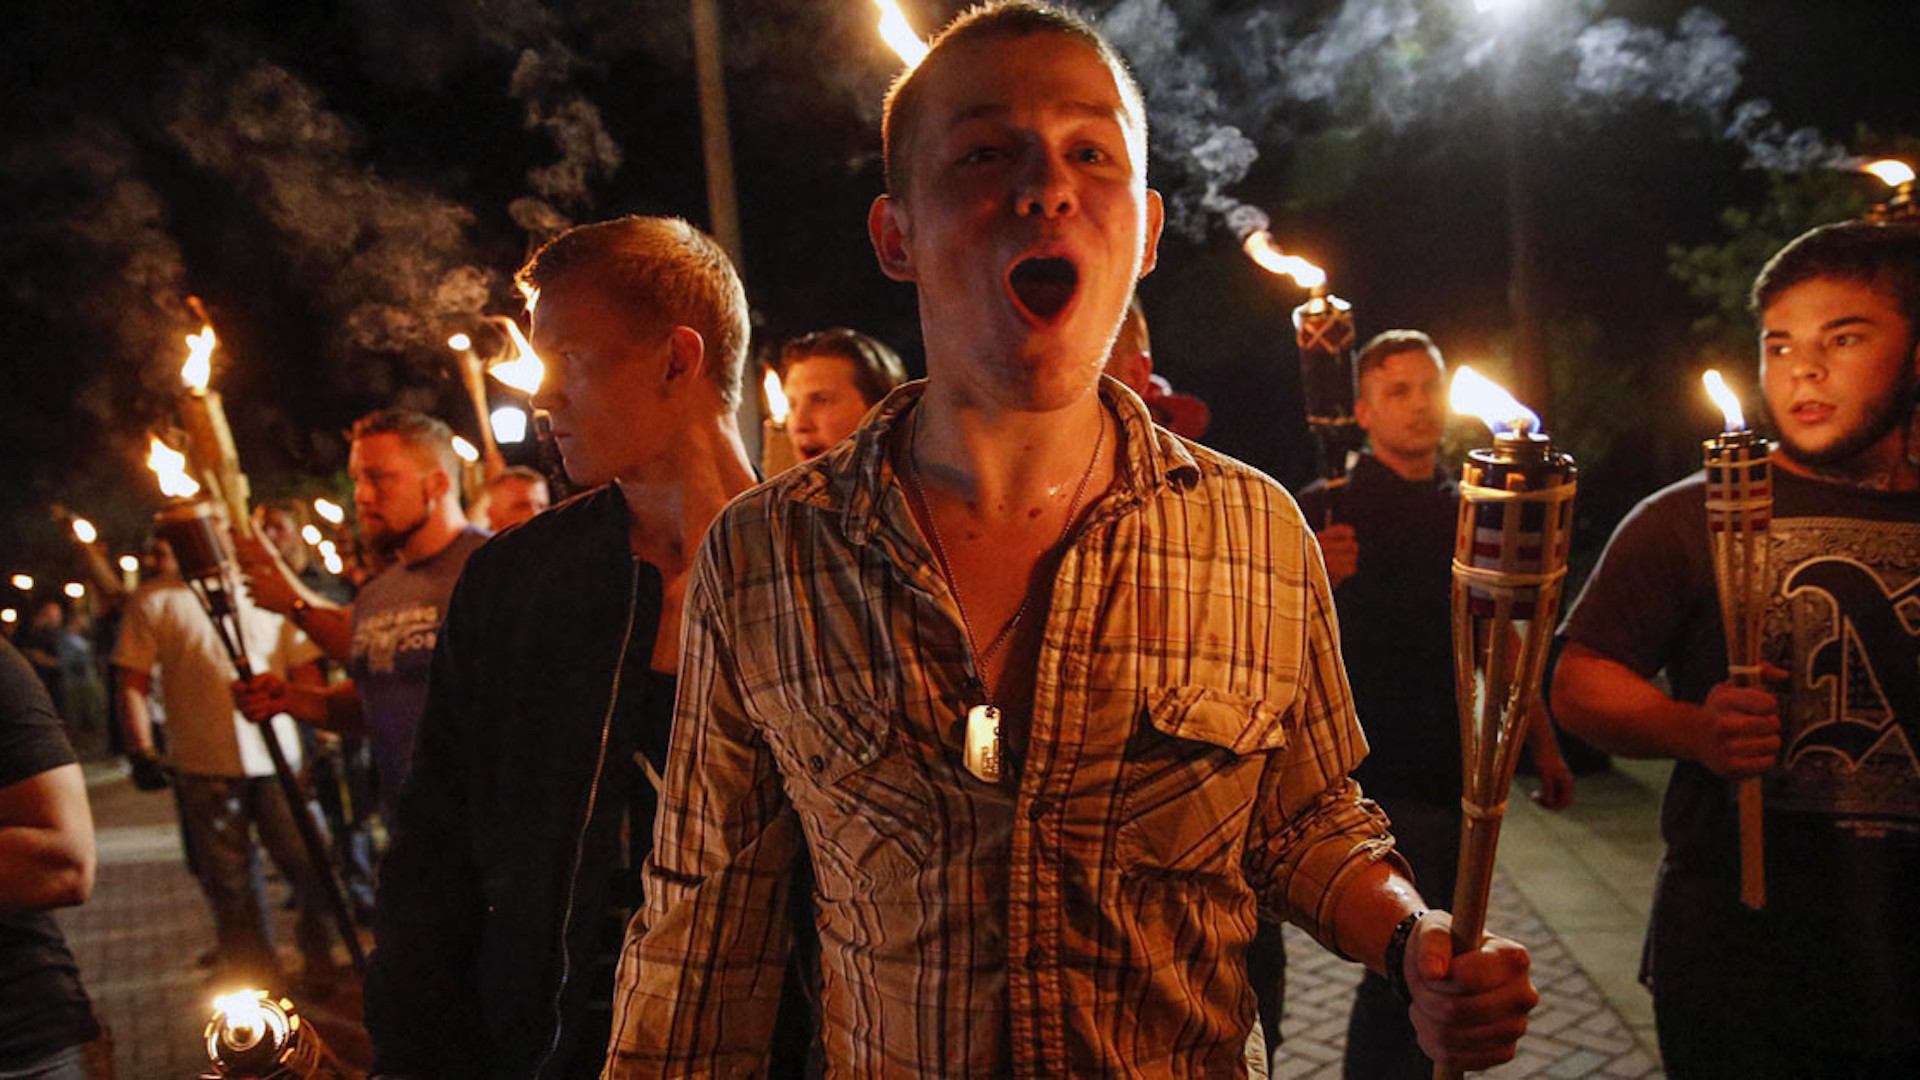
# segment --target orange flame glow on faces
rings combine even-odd
[[[1449,404],[1452,411],[1476,417],[1495,433],[1508,432],[1526,433],[1536,431],[1539,426],[1539,417],[1496,383],[1463,364],[1456,370],[1450,386]]]
[[[1243,244],[1244,250],[1260,266],[1273,274],[1290,276],[1301,287],[1311,289],[1325,285],[1327,278],[1325,272],[1303,258],[1285,254],[1273,245],[1271,234],[1267,230],[1261,229],[1249,234]]]
[[[1744,431],[1746,427],[1743,410],[1738,398],[1728,386],[1717,369],[1710,369],[1702,374],[1702,381],[1708,395],[1723,414],[1725,432]]]

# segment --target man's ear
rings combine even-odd
[[[1363,392],[1356,394],[1354,405],[1354,418],[1357,425],[1362,431],[1370,433],[1372,428],[1373,410],[1371,403]]]
[[[454,490],[455,482],[445,469],[436,465],[427,471],[425,480],[426,488],[430,501],[437,501],[447,496],[450,491]]]
[[[704,364],[704,340],[698,331],[686,325],[677,325],[669,332],[666,362],[663,374],[663,383],[671,384],[684,376],[701,374]]]
[[[1143,235],[1143,257],[1139,277],[1143,278],[1153,270],[1157,263],[1157,247],[1164,224],[1164,205],[1161,193],[1148,187],[1145,191],[1146,202],[1145,229]]]
[[[915,274],[906,242],[906,234],[910,226],[904,206],[887,195],[881,195],[871,204],[868,215],[869,236],[883,274],[895,281],[910,282],[915,280]]]

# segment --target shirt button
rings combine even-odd
[[[874,749],[870,746],[866,746],[861,748],[856,756],[859,763],[864,764],[869,764],[875,759],[876,753]]]
[[[820,755],[816,754],[809,757],[808,764],[812,771],[817,772],[823,771],[825,767],[825,763],[823,759]]]

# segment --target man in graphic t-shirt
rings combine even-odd
[[[383,804],[391,808],[406,775],[427,691],[430,664],[448,601],[468,558],[489,535],[469,524],[459,502],[460,466],[452,448],[452,432],[441,420],[407,410],[380,410],[361,419],[353,429],[349,463],[362,538],[393,556],[392,564],[364,586],[350,607],[334,605],[298,586],[263,543],[238,541],[251,592],[262,606],[284,612],[338,658],[346,659],[351,681],[326,688],[293,686],[264,675],[234,687],[242,711],[256,721],[280,713],[350,736],[364,735],[370,740]]]
[[[1661,816],[1666,845],[1641,976],[1653,990],[1662,1053],[1671,1076],[1894,1076],[1920,1056],[1920,707],[1920,475],[1910,431],[1920,373],[1920,228],[1849,222],[1813,230],[1778,253],[1755,281],[1765,402],[1778,436],[1771,537],[1774,576],[1763,649],[1772,684],[1764,690],[1730,684],[1706,531],[1703,478],[1697,475],[1650,496],[1622,522],[1561,632],[1568,643],[1551,688],[1555,713],[1567,728],[1618,755],[1677,759]],[[1741,904],[1735,781],[1763,777],[1767,898],[1756,913]],[[1670,692],[1650,681],[1664,671]]]

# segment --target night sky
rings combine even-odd
[[[432,410],[476,437],[443,340],[459,329],[492,346],[480,317],[518,312],[509,277],[533,245],[562,225],[640,211],[708,221],[687,7],[681,0],[96,4],[14,6],[0,55],[8,85],[0,104],[0,307],[8,342],[0,367],[0,573],[74,576],[73,544],[49,512],[56,501],[97,521],[114,553],[134,547],[159,499],[142,464],[147,429],[166,420],[193,319],[184,298],[202,297],[223,340],[214,371],[257,495],[343,491],[344,427],[369,408],[396,403]],[[1138,69],[1154,126],[1150,179],[1176,208],[1157,271],[1142,285],[1160,372],[1213,406],[1208,442],[1296,484],[1310,476],[1288,312],[1304,295],[1242,256],[1234,229],[1263,209],[1279,244],[1324,264],[1367,335],[1395,325],[1428,329],[1452,358],[1500,373],[1509,349],[1504,161],[1494,119],[1502,91],[1514,109],[1527,191],[1538,216],[1539,304],[1554,364],[1556,434],[1582,454],[1582,539],[1596,543],[1630,502],[1697,463],[1697,440],[1715,426],[1695,388],[1709,307],[1668,274],[1669,247],[1722,240],[1724,208],[1759,206],[1772,168],[1804,173],[1850,208],[1884,190],[1834,167],[1920,136],[1912,63],[1920,4],[1533,0],[1522,24],[1492,22],[1468,0],[1124,0],[1087,4]],[[863,233],[866,206],[879,189],[878,102],[898,63],[875,34],[873,0],[719,0],[756,351],[803,330],[845,323],[890,340],[921,370],[912,293],[877,273]],[[961,5],[909,0],[901,5],[924,34]],[[1750,351],[1724,361],[1750,387]]]

